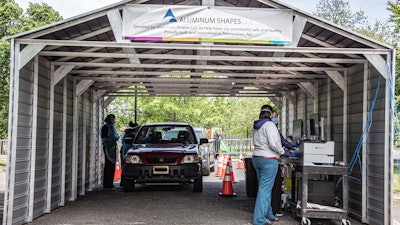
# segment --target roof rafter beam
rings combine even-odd
[[[335,46],[319,40],[315,38],[305,34],[302,34],[301,36],[302,38],[319,45],[323,47],[331,48],[335,48]],[[357,59],[361,58],[360,56],[352,54],[347,54],[348,57]]]
[[[96,36],[100,34],[107,33],[105,32],[111,31],[111,27],[109,25],[108,27],[102,28],[98,30],[82,35],[79,36],[72,39],[70,40],[76,40],[80,41],[81,40],[85,40],[92,37]],[[49,50],[54,50],[60,47],[58,46],[49,46],[51,47],[47,47],[46,50],[51,51]]]
[[[84,57],[115,58],[125,58],[134,59],[138,58],[145,59],[169,59],[173,58],[175,60],[196,60],[215,61],[219,60],[230,61],[245,61],[268,62],[298,62],[321,63],[364,63],[368,60],[362,59],[356,59],[334,58],[319,58],[321,57],[313,58],[289,57],[276,56],[270,57],[244,56],[212,56],[208,54],[202,55],[189,55],[167,54],[147,54],[111,53],[89,52],[65,52],[44,51],[40,52],[40,56],[57,56],[80,57]]]
[[[359,36],[361,35],[356,35],[355,33],[351,33],[338,25],[328,21],[322,21],[318,19],[309,17],[308,22],[321,27],[325,29],[329,30],[335,33],[363,44],[372,48],[378,49],[383,47],[382,46],[375,43],[375,41],[369,40],[370,38]]]
[[[271,97],[269,98],[276,107],[279,107],[280,103],[280,100],[276,97]]]
[[[93,97],[93,101],[96,101],[106,93],[106,91],[104,90],[96,90],[95,92],[94,90]]]
[[[20,58],[19,69],[21,69],[31,60],[47,45],[44,44],[30,44],[20,51]]]
[[[147,68],[154,69],[158,68],[167,69],[180,69],[187,70],[191,69],[214,70],[240,70],[247,71],[251,70],[258,71],[309,71],[313,72],[320,71],[344,71],[347,69],[343,67],[337,68],[339,67],[284,67],[262,66],[237,66],[215,65],[202,65],[170,64],[136,64],[114,63],[90,63],[82,62],[54,62],[54,65],[58,66],[67,65],[73,65],[79,67],[87,67],[110,68]]]
[[[91,80],[81,80],[76,86],[76,90],[75,94],[76,96],[80,96],[95,82]]]
[[[104,107],[106,107],[114,100],[115,100],[116,97],[114,96],[110,96],[108,95],[105,100],[104,103]]]
[[[298,46],[298,44],[300,40],[302,34],[304,30],[304,28],[307,22],[307,18],[300,15],[296,15],[294,21],[293,20],[293,25],[292,44],[289,46],[294,47]]]
[[[345,85],[344,76],[342,76],[342,74],[336,71],[326,71],[326,74],[337,84],[339,88],[343,91],[345,90]]]
[[[120,11],[126,3],[132,3],[139,4],[147,2],[149,0],[138,0],[134,1],[130,0],[125,0],[96,10],[77,16],[73,17],[51,24],[35,29],[33,31],[29,31],[25,32],[28,33],[25,37],[31,38],[35,38],[59,31],[86,22],[93,20],[106,15],[106,13],[105,9],[114,8],[118,8]],[[19,34],[23,36],[24,33]],[[32,32],[35,31],[37,32]]]
[[[310,82],[299,82],[299,84],[298,84],[301,89],[310,96],[315,99],[316,98],[318,97],[318,93],[316,87]]]
[[[292,93],[288,92],[281,92],[281,93],[291,104],[295,105],[296,101],[296,99],[294,95]]]
[[[121,15],[119,9],[113,9],[108,11],[107,12],[107,16],[111,25],[115,39],[117,43],[130,43],[130,41],[128,40],[124,40],[122,37],[122,24],[123,24]],[[123,48],[123,52],[129,54],[135,55],[136,51],[132,48]],[[129,58],[130,63],[140,63],[140,61],[136,58]]]
[[[208,49],[213,50],[236,51],[244,51],[267,52],[282,52],[305,53],[320,53],[343,54],[391,54],[393,50],[380,48],[373,49],[357,48],[332,48],[310,47],[290,47],[268,46],[233,45],[215,45],[207,46],[196,44],[168,43],[156,43],[158,44],[141,42],[121,43],[101,41],[83,41],[53,40],[45,39],[47,40],[37,39],[17,39],[14,41],[18,44],[41,44],[61,46],[73,46],[96,47],[134,48],[167,49],[180,49],[201,50]]]
[[[213,95],[209,94],[194,94],[190,93],[182,94],[164,94],[144,93],[138,93],[134,95],[132,94],[125,94],[111,93],[107,96],[114,97],[128,97],[132,96],[149,97],[209,97]],[[250,97],[259,98],[263,98],[273,96],[277,96],[273,94],[261,95],[253,95],[233,94],[215,94],[214,97],[244,97],[248,98]]]
[[[53,85],[55,85],[65,77],[74,67],[74,66],[70,65],[72,66],[61,66],[54,72]]]
[[[386,80],[388,77],[388,71],[386,67],[386,61],[382,56],[376,55],[364,54],[364,55],[368,60],[377,70]]]
[[[221,83],[228,84],[232,85],[232,83],[239,84],[253,84],[268,83],[266,84],[281,83],[286,84],[310,81],[306,79],[247,79],[230,79],[208,78],[131,78],[109,77],[83,77],[79,80],[86,80],[108,82],[112,81],[121,82],[151,82],[160,83],[164,82],[181,83],[212,83],[210,84],[217,83]]]
[[[249,77],[272,78],[295,78],[314,79],[325,78],[326,74],[302,74],[302,76],[296,75],[289,73],[282,74],[278,73],[231,73],[197,72],[178,72],[146,71],[107,71],[101,70],[103,71],[97,70],[72,70],[69,74],[77,74],[77,78],[84,76],[88,74],[105,75],[126,76],[130,77],[135,76],[193,76],[216,77]]]

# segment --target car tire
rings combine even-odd
[[[205,176],[209,176],[210,174],[210,167],[209,162],[207,162],[202,169],[202,175]]]
[[[211,168],[210,166],[210,172],[215,172],[215,166],[214,164]]]
[[[200,178],[194,179],[194,184],[193,191],[196,192],[202,192],[203,188],[203,180],[202,176],[198,177]]]
[[[129,180],[125,179],[124,181],[124,185],[123,188],[124,192],[133,192],[135,187],[135,181],[133,180]]]

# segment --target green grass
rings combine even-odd
[[[6,159],[0,159],[0,172],[5,172],[6,171],[6,167],[7,161]]]

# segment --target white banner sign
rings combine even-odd
[[[287,45],[291,44],[292,38],[292,22],[293,18],[292,11],[288,10],[255,8],[211,7],[201,6],[157,5],[129,4],[123,8],[123,26],[122,35],[124,39],[131,40],[174,41],[209,42],[230,42],[251,43],[270,44]]]

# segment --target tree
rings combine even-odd
[[[137,122],[141,124],[153,122],[186,122],[195,126],[199,126],[207,128],[216,127],[220,127],[225,132],[246,137],[253,124],[253,121],[258,118],[258,114],[260,109],[263,104],[272,104],[268,99],[262,98],[231,98],[215,97],[211,98],[195,97],[137,97]],[[116,127],[118,128],[120,133],[128,126],[129,120],[134,122],[134,98],[124,97],[118,97],[112,102],[108,108],[108,112],[117,115]]]
[[[354,12],[351,10],[349,2],[342,0],[320,0],[316,7],[317,10],[314,14],[330,21],[341,26],[345,27],[364,35],[372,38],[379,41],[389,44],[393,44],[396,40],[396,36],[394,31],[393,24],[388,21],[377,21],[372,25],[368,23],[368,18],[362,10]]]
[[[388,2],[388,8],[392,13],[389,21],[382,22],[377,20],[374,25],[370,25],[367,21],[367,18],[362,10],[352,13],[349,3],[343,0],[321,0],[317,5],[317,11],[315,14],[339,25],[346,27],[364,35],[394,46],[398,45],[399,41],[399,32],[400,30],[399,25],[400,17],[399,13],[400,9],[400,0],[396,0],[396,2]],[[396,95],[400,95],[400,91],[399,64],[399,54],[397,58],[396,81]]]
[[[316,15],[320,16],[333,22],[351,29],[369,37],[373,38],[377,40],[391,45],[397,48],[396,66],[395,95],[398,109],[400,105],[400,60],[399,47],[400,39],[399,41],[400,21],[400,0],[392,1],[387,1],[388,9],[391,13],[389,21],[384,22],[376,21],[373,26],[365,22],[367,18],[361,10],[355,13],[351,12],[349,3],[342,0],[320,0],[317,6],[317,11]]]
[[[345,1],[341,0],[321,0],[316,6],[317,11],[315,14],[318,16],[328,20],[334,23],[344,27],[349,28],[361,27],[368,23],[367,20],[367,16],[365,16],[363,11],[352,12],[349,3]]]
[[[396,68],[396,90],[397,104],[399,107],[400,103],[400,96],[399,98],[400,92],[400,39],[400,11],[400,0],[398,0],[395,2],[388,1],[388,10],[391,11],[390,20],[392,22],[395,24],[395,34],[397,34],[395,46],[397,47]]]
[[[23,12],[23,9],[16,4],[14,0],[2,0],[0,3],[0,34],[2,38],[22,32],[47,24],[58,21],[63,19],[58,12],[48,5],[44,3],[38,4],[39,3],[31,4],[30,2],[26,12]],[[2,139],[7,137],[8,123],[8,111],[10,67],[10,43],[7,41],[0,40],[0,118],[3,118],[0,122],[0,138]]]

